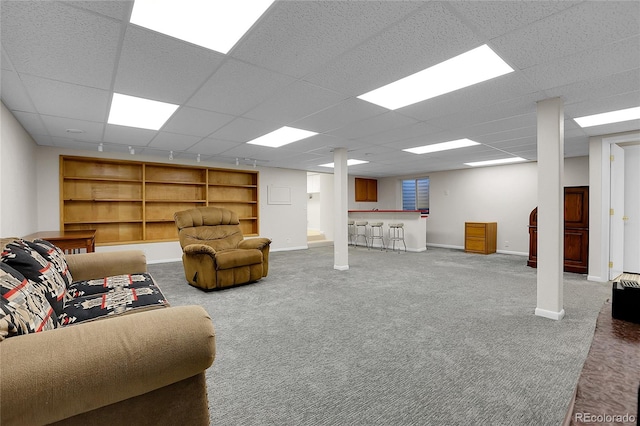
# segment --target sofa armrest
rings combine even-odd
[[[201,244],[189,244],[183,248],[183,253],[189,255],[193,255],[208,254],[214,257],[217,251],[211,247],[207,245]]]
[[[139,250],[121,250],[123,251],[86,253],[65,255],[65,258],[74,281],[97,279],[117,275],[147,272],[147,268],[146,257],[143,251]]]
[[[270,239],[262,237],[253,238],[245,239],[239,242],[238,248],[243,249],[256,249],[261,250],[266,247],[270,245],[271,241]]]
[[[0,413],[0,425],[47,424],[147,393],[201,373],[212,364],[215,356],[215,331],[208,313],[201,306],[184,306],[153,310],[75,325],[48,331],[9,338],[0,343],[1,362],[0,366],[0,394],[3,398]]]

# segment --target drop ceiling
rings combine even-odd
[[[276,1],[226,55],[130,24],[133,1],[1,1],[1,99],[39,145],[96,151],[101,142],[105,152],[128,152],[129,145],[138,153],[166,160],[170,151],[180,160],[194,160],[199,153],[203,161],[246,164],[321,172],[328,170],[318,165],[333,162],[333,149],[348,148],[348,157],[370,162],[348,168],[351,174],[374,177],[397,176],[467,168],[463,163],[517,156],[536,161],[536,102],[549,98],[562,97],[565,111],[565,157],[588,155],[588,137],[640,129],[640,120],[581,129],[572,118],[640,105],[640,1]],[[485,44],[489,45],[515,72],[393,111],[356,98],[361,94]],[[106,124],[113,92],[178,104],[178,111],[157,131]],[[315,136],[278,148],[257,147],[246,142],[286,125],[319,133]],[[401,150],[461,138],[473,139],[482,145],[418,156]],[[66,129],[80,129],[82,133],[70,133]]]

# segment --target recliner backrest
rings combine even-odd
[[[191,244],[204,244],[209,246],[216,250],[222,250],[236,248],[239,242],[244,239],[239,223],[238,215],[234,212],[227,209],[215,207],[200,207],[184,211],[176,212],[174,216],[182,249]]]

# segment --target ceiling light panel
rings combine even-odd
[[[108,123],[117,125],[154,130],[159,130],[177,109],[178,105],[172,104],[115,93],[114,92],[109,115]]]
[[[507,164],[511,163],[527,161],[526,159],[519,157],[510,157],[512,158],[507,158],[492,160],[474,162],[464,163],[466,165],[474,167],[477,167],[493,165]]]
[[[403,149],[404,151],[416,154],[422,154],[442,151],[472,146],[477,145],[481,143],[466,139],[462,139],[456,140],[440,143],[417,147],[413,148]]]
[[[486,45],[479,47],[409,76],[359,96],[359,98],[386,108],[393,110],[438,96],[512,72],[514,70]]]
[[[258,145],[277,148],[287,144],[301,140],[317,134],[316,132],[309,131],[285,126],[272,132],[247,142],[249,144]]]
[[[226,54],[272,4],[274,0],[218,0],[214,1],[208,0],[135,0],[130,22],[132,23],[197,45]]]
[[[574,119],[582,128],[626,121],[640,119],[640,107],[635,107],[626,109],[591,115],[576,118]]]
[[[348,159],[347,162],[347,166],[351,166],[356,165],[369,163],[369,161],[353,159]],[[335,168],[335,163],[330,163],[318,165],[321,167]]]

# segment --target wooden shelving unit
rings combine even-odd
[[[84,157],[60,156],[60,209],[61,231],[96,229],[96,245],[120,244],[178,240],[173,216],[175,212],[201,206],[219,206],[235,211],[239,215],[244,235],[258,235],[258,171],[221,169],[117,160],[109,160]]]

